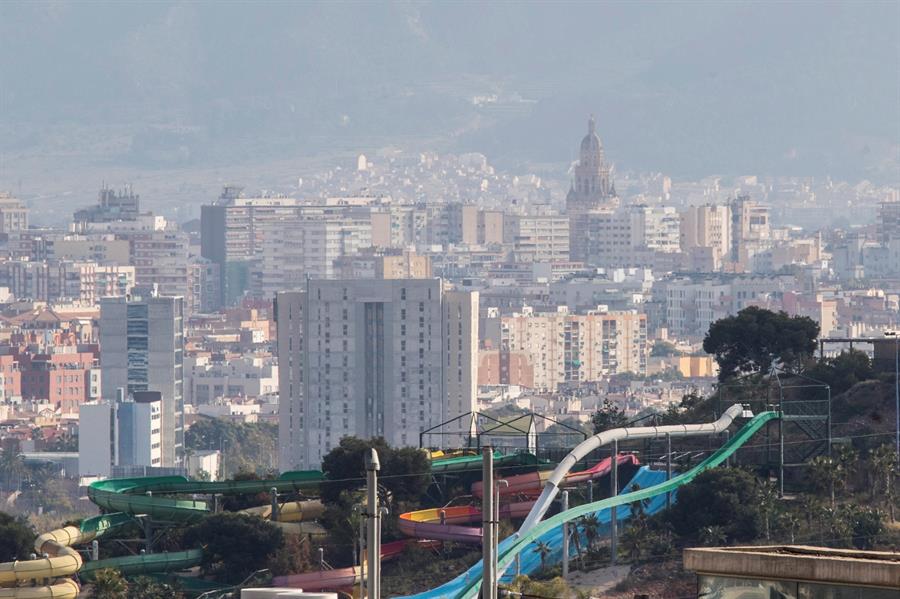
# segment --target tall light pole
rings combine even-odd
[[[893,337],[895,341],[895,449],[898,459],[900,459],[900,332],[896,331],[885,332],[885,337]]]
[[[367,472],[367,503],[366,510],[367,514],[368,574],[367,595],[368,599],[380,599],[380,533],[381,515],[378,504],[377,475],[380,465],[377,451],[371,447],[365,455],[365,468]]]
[[[483,469],[482,478],[483,483],[482,506],[482,544],[483,554],[482,599],[497,599],[497,553],[494,514],[494,472],[493,449],[491,445],[482,446]]]

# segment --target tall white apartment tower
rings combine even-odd
[[[304,290],[279,293],[276,298],[280,392],[279,425],[280,469],[319,468],[322,458],[346,436],[383,437],[393,446],[416,446],[422,431],[475,409],[477,375],[478,293],[447,291],[441,279],[414,279],[370,280],[309,280]]]
[[[161,402],[161,419],[160,434],[162,467],[174,467],[182,465],[183,451],[183,298],[179,296],[159,296],[153,292],[137,290],[127,297],[102,298],[100,328],[102,397],[109,402],[115,401],[118,388],[125,389],[128,396],[147,391],[159,391]]]

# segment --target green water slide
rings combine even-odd
[[[175,572],[193,567],[200,563],[204,552],[200,549],[193,550],[126,556],[94,561],[85,562],[79,572],[80,579],[87,581],[92,580],[95,572],[102,569],[111,568],[117,570],[122,576],[132,576],[151,573],[160,573]]]
[[[263,493],[275,487],[279,493],[317,488],[325,477],[320,471],[293,471],[284,473],[275,479],[217,481],[213,482],[193,481],[181,476],[151,477],[103,480],[91,484],[88,489],[88,495],[91,501],[103,509],[112,512],[146,515],[157,519],[189,523],[198,521],[210,512],[210,506],[206,500],[184,499],[169,497],[173,495],[234,495]]]
[[[431,474],[445,474],[469,471],[480,471],[483,466],[483,457],[479,454],[433,460],[431,466]],[[498,451],[494,451],[494,464],[496,468],[519,466],[545,466],[552,465],[551,461],[541,460],[531,453],[523,452],[506,455]]]
[[[531,529],[502,551],[498,557],[498,573],[501,573],[513,564],[516,555],[528,549],[536,540],[566,522],[570,522],[588,514],[650,498],[659,495],[675,491],[681,486],[690,482],[704,471],[720,465],[739,449],[757,432],[769,422],[780,418],[780,412],[768,411],[754,416],[721,447],[702,462],[689,470],[662,483],[632,492],[576,507],[544,520]],[[458,595],[456,599],[476,599],[480,590],[482,579],[480,570],[478,576],[473,576]]]

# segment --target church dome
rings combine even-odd
[[[581,155],[594,155],[602,153],[602,144],[599,137],[596,133],[595,128],[595,121],[592,115],[588,125],[588,132],[581,142]]]

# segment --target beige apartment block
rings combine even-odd
[[[629,372],[646,375],[647,339],[647,326],[646,315],[631,311],[607,311],[601,308],[582,314],[571,314],[563,307],[554,313],[534,313],[529,307],[521,313],[501,317],[501,351],[528,356],[533,372],[533,389],[554,392],[563,384],[602,380],[611,375]]]

